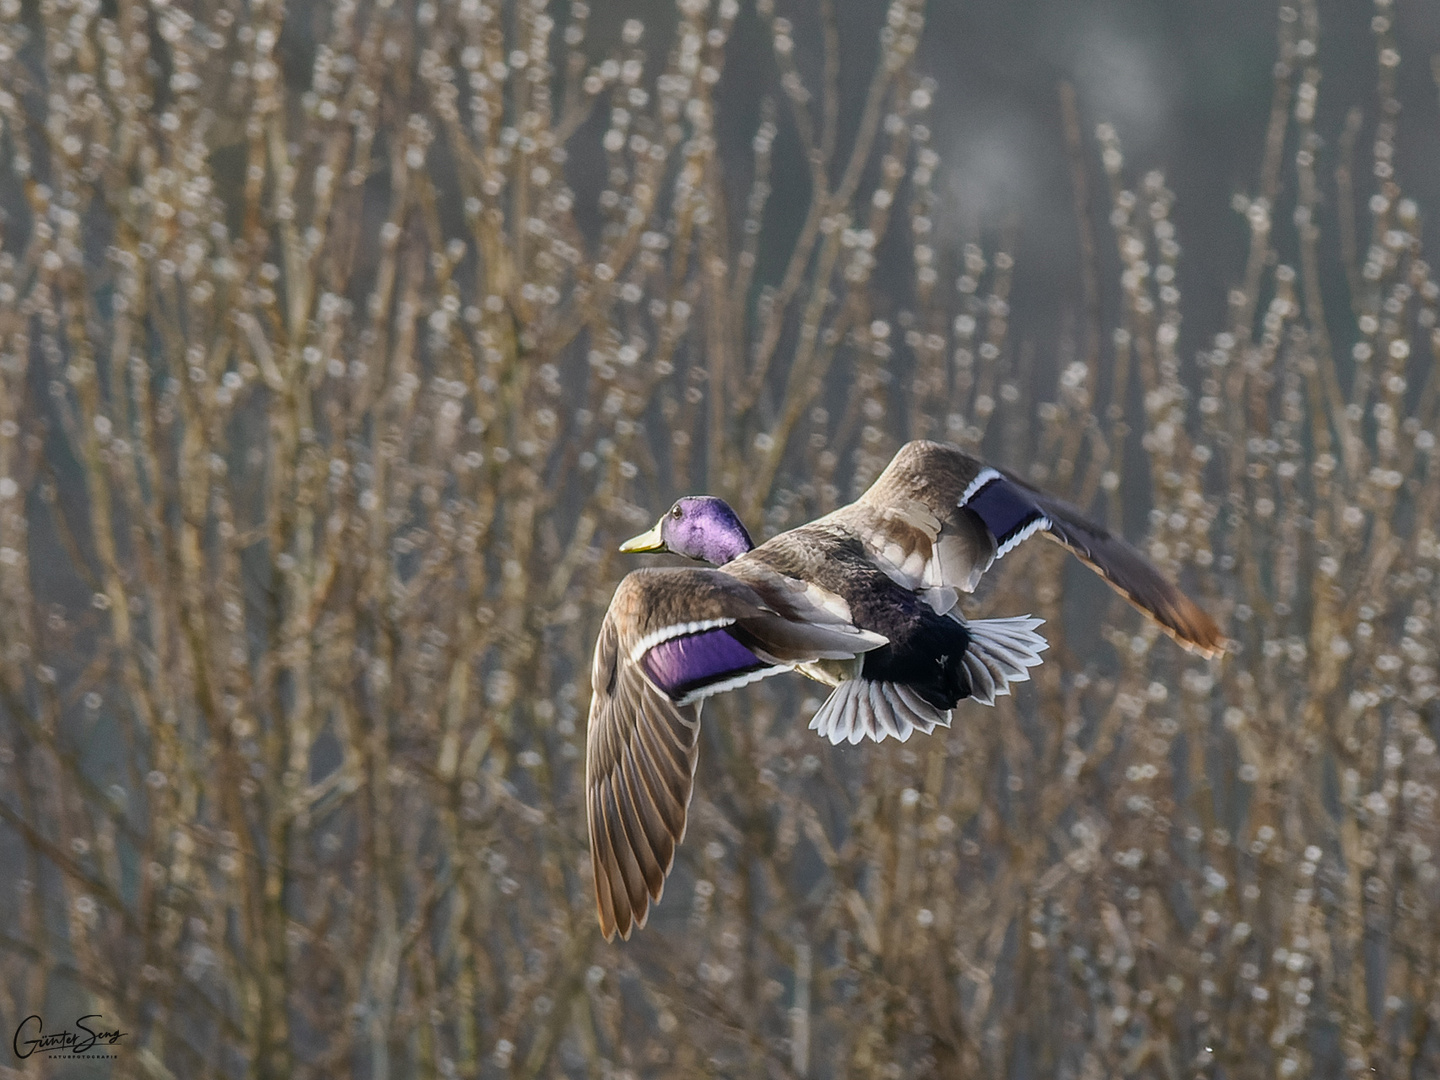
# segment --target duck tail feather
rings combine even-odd
[[[836,745],[847,743],[854,745],[868,738],[878,743],[892,736],[904,742],[916,731],[929,734],[937,727],[950,727],[951,712],[935,708],[902,684],[875,682],[859,678],[843,680],[833,691],[809,723],[809,728]]]
[[[1039,654],[1048,648],[1047,640],[1035,631],[1045,620],[1026,616],[980,620],[966,623],[971,639],[963,660],[970,681],[972,698],[984,704],[993,705],[996,697],[1010,694],[1010,683],[1028,681],[1028,669],[1043,662]]]

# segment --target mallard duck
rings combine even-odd
[[[906,444],[858,501],[756,546],[733,510],[718,497],[682,497],[649,531],[620,545],[623,552],[669,551],[713,566],[639,570],[621,580],[605,617],[594,654],[586,765],[587,810],[599,922],[607,940],[645,924],[651,902],[657,902],[685,829],[698,751],[699,717],[703,699],[785,671],[796,671],[834,688],[808,725],[835,744],[908,737],[950,725],[953,709],[966,697],[988,705],[1027,677],[1047,644],[1031,616],[966,621],[957,607],[960,592],[971,592],[993,562],[1038,530],[1067,547],[1185,647],[1208,657],[1223,649],[1218,625],[1135,549],[1064,503],[950,445],[920,440]]]

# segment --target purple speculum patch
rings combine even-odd
[[[991,480],[964,504],[980,517],[997,541],[1001,543],[1021,532],[1024,528],[1044,516],[1042,511],[1020,491],[1002,479]]]
[[[648,651],[642,659],[644,669],[656,685],[674,700],[706,686],[767,666],[753,653],[723,629],[713,630],[672,638],[660,643]]]

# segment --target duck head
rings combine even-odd
[[[719,498],[707,496],[693,496],[680,499],[671,508],[650,530],[623,543],[618,550],[625,552],[666,551],[716,565],[722,565],[752,549],[754,545],[746,529],[730,506]]]

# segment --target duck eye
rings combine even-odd
[[[683,511],[680,505],[676,504],[671,511],[671,517],[677,520],[681,519],[683,515]]]

